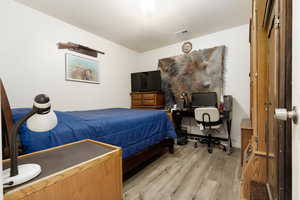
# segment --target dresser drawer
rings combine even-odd
[[[138,100],[142,99],[142,94],[132,94],[132,100]]]
[[[143,94],[143,99],[146,100],[154,100],[156,96],[156,94]]]
[[[132,105],[135,106],[141,106],[142,104],[142,99],[132,99]]]
[[[143,105],[148,106],[152,106],[156,105],[156,103],[155,99],[143,99]]]

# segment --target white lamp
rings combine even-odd
[[[57,124],[57,118],[55,114],[51,109],[50,99],[47,95],[41,94],[35,97],[32,111],[27,114],[15,124],[13,130],[11,138],[10,151],[10,156],[11,160],[10,164],[11,168],[4,170],[2,174],[3,184],[4,188],[15,186],[21,184],[30,180],[39,175],[41,171],[41,167],[37,164],[25,164],[18,166],[17,161],[17,156],[16,137],[22,124],[27,120],[27,126],[31,131],[36,132],[43,132],[48,131],[54,128]]]

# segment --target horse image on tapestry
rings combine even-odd
[[[162,89],[165,94],[166,105],[171,106],[175,104],[180,97],[183,92],[187,93],[189,96],[193,93],[200,92],[217,92],[219,98],[221,96],[223,88],[224,54],[225,56],[225,46],[216,47],[202,50],[193,51],[189,54],[182,55],[163,59],[159,60],[159,65],[158,67],[161,72],[162,82]]]

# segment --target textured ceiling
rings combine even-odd
[[[185,40],[241,25],[249,22],[250,4],[250,0],[16,0],[19,2],[85,30],[139,52],[143,52]],[[174,33],[178,31],[186,29],[190,32],[184,35],[177,35]]]

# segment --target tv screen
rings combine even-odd
[[[145,72],[133,73],[131,75],[131,86],[132,92],[154,91],[160,91],[161,89],[161,80],[160,71],[147,71],[149,72]]]

